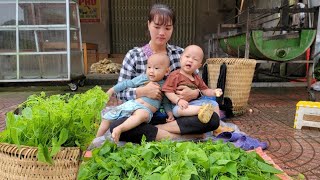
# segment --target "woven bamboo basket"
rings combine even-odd
[[[79,148],[75,147],[71,147],[61,148],[61,150],[58,154],[53,157],[54,163],[53,165],[48,164],[37,161],[37,153],[38,149],[36,147],[20,146],[20,148],[17,146],[12,144],[0,143],[0,179],[15,180],[24,180],[28,179],[33,180],[43,180],[47,179],[54,180],[65,180],[76,179],[80,163],[80,159],[81,153]]]
[[[210,88],[216,88],[219,75],[220,71],[220,67],[224,62],[227,66],[227,71],[225,89],[224,93],[225,97],[229,97],[232,101],[233,105],[233,112],[235,115],[239,115],[243,114],[246,110],[252,82],[255,68],[257,62],[253,59],[228,58],[209,58],[206,62],[208,65],[208,84]]]

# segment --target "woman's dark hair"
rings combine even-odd
[[[173,11],[168,5],[162,4],[154,4],[151,9],[148,18],[149,22],[156,20],[153,18],[158,17],[159,17],[158,21],[159,25],[172,25],[174,26],[176,20],[175,15]]]

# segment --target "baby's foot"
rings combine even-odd
[[[122,133],[120,128],[119,127],[115,127],[117,128],[114,128],[112,133],[112,137],[115,143],[118,143],[119,141],[119,140],[121,133]]]

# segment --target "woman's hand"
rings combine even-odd
[[[175,119],[172,112],[167,112],[168,118],[167,117],[166,122],[170,122],[175,121]]]
[[[190,101],[194,99],[197,99],[199,95],[199,91],[197,89],[193,90],[190,88],[186,86],[182,85],[180,86],[178,86],[177,89],[176,94],[181,98],[187,101]]]
[[[114,91],[114,88],[110,88],[106,93],[108,95],[109,99],[109,100],[106,105],[107,106],[116,106],[122,104],[122,101],[118,99],[117,98]]]
[[[123,102],[119,99],[117,98],[115,94],[111,95],[113,96],[109,96],[109,100],[106,105],[106,106],[110,106],[108,107],[113,106],[117,106],[122,104]]]
[[[188,101],[187,101],[183,99],[179,99],[177,103],[178,106],[182,109],[186,109],[188,106]]]
[[[162,95],[161,88],[159,84],[154,82],[149,82],[149,83],[142,87],[137,88],[136,90],[137,98],[144,96],[148,97],[152,99],[162,100]]]

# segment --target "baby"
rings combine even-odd
[[[137,99],[128,101],[116,107],[110,111],[102,115],[102,121],[98,130],[96,137],[102,136],[105,132],[109,129],[111,121],[119,119],[125,117],[130,117],[120,125],[113,129],[112,136],[113,140],[117,143],[119,140],[121,133],[129,130],[145,122],[149,123],[153,115],[159,108],[161,104],[161,100],[152,99],[147,97],[142,97]],[[138,87],[147,83],[151,81],[157,83],[161,86],[164,82],[163,78],[169,73],[169,68],[170,62],[168,56],[165,54],[154,54],[148,58],[146,74],[142,74],[130,80],[120,82],[106,92],[111,97],[113,93],[117,93],[126,89],[131,88]],[[166,112],[168,116],[168,121],[174,120],[172,110],[172,106],[168,99],[164,95],[163,101],[163,105]]]
[[[208,123],[214,111],[219,115],[219,106],[217,102],[210,97],[215,96],[218,97],[222,95],[222,90],[218,88],[219,89],[210,89],[204,82],[199,75],[194,72],[202,66],[202,60],[204,55],[202,50],[199,46],[191,45],[186,47],[180,59],[181,69],[176,70],[171,73],[170,74],[164,84],[162,90],[171,102],[176,105],[173,109],[173,115],[176,117],[185,116],[189,116],[198,115],[199,120],[204,123]],[[180,97],[176,94],[177,87],[183,85],[190,87],[192,89],[198,89],[202,95],[199,99],[188,102]],[[209,97],[204,97],[208,95]]]

